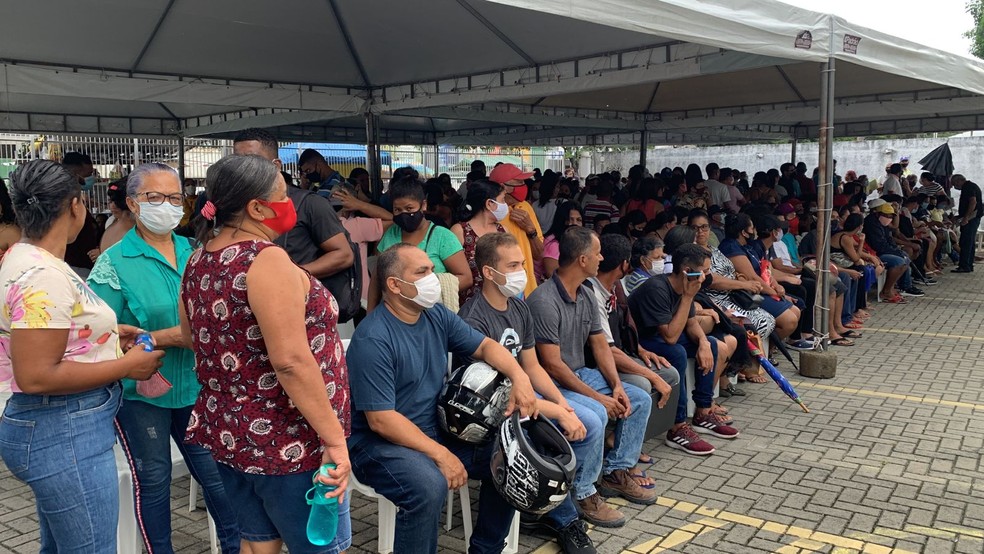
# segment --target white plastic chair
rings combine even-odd
[[[141,554],[143,545],[137,526],[133,494],[133,479],[128,462],[120,444],[114,446],[119,482],[119,518],[117,534],[117,550],[119,554]],[[172,440],[171,442],[172,480],[189,474],[188,468],[182,455]],[[207,514],[211,554],[219,554],[219,548],[215,524],[210,514]],[[197,482],[190,477],[191,484],[189,493],[189,511],[194,511],[197,498]]]

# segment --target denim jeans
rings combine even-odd
[[[350,458],[356,478],[392,502],[399,508],[396,521],[394,553],[437,553],[440,518],[449,492],[447,481],[434,462],[425,454],[390,442],[372,433],[350,442]],[[423,432],[444,446],[462,462],[470,479],[481,480],[478,517],[470,542],[469,554],[501,553],[516,510],[500,496],[491,479],[490,460],[494,442],[480,447],[437,435],[436,430],[430,429]]]
[[[853,320],[853,315],[857,308],[858,281],[853,279],[844,272],[840,272],[838,276],[839,280],[846,286],[846,291],[844,295],[844,305],[841,319],[841,323],[845,325],[849,323]]]
[[[696,357],[697,345],[689,340],[684,332],[675,344],[667,344],[661,337],[657,336],[639,340],[642,347],[665,358],[678,370],[680,379],[680,392],[675,423],[684,423],[687,419],[687,395],[688,387],[686,380],[687,359]],[[715,371],[713,367],[705,374],[699,366],[695,371],[695,388],[693,392],[693,399],[697,408],[710,408],[713,402],[713,395]],[[718,356],[717,341],[714,337],[707,337],[710,343],[715,366]]]
[[[637,464],[652,407],[652,400],[648,393],[632,384],[623,382],[623,386],[631,406],[631,413],[627,418],[616,420],[615,429],[614,446],[602,460],[603,449],[588,454],[590,458],[584,462],[575,478],[573,488],[578,501],[595,493],[594,485],[600,474],[608,474],[619,469],[631,469]],[[592,399],[560,387],[562,393],[580,418],[582,412],[593,412],[595,417],[603,423],[602,429],[608,422],[607,412],[602,404]],[[590,388],[603,395],[611,395],[612,391],[606,379],[598,369],[590,368],[581,368],[574,371],[575,375]]]
[[[173,438],[185,461],[191,476],[201,485],[207,508],[216,524],[217,535],[224,554],[239,553],[240,538],[234,510],[227,498],[214,460],[208,450],[198,445],[186,444],[183,441],[193,406],[172,409],[160,407],[138,400],[124,400],[117,416],[120,429],[120,441],[131,468],[133,476],[135,514],[144,545],[151,554],[169,554],[173,552],[171,541],[171,503],[170,490],[172,465],[170,439]]]
[[[879,255],[879,259],[884,263],[886,270],[890,270],[900,266],[907,265],[906,269],[903,275],[899,278],[898,283],[899,287],[904,290],[912,287],[911,266],[908,256],[899,256],[891,254]],[[895,291],[888,291],[893,295]]]
[[[15,477],[29,485],[35,496],[40,529],[40,553],[115,554],[118,519],[118,479],[113,447],[115,442],[114,419],[120,404],[122,391],[119,382],[85,392],[67,395],[35,395],[16,393],[8,400],[0,424],[0,456]]]

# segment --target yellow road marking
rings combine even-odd
[[[873,554],[915,554],[904,550],[889,548],[862,540],[865,535],[858,533],[856,538],[831,534],[795,526],[791,526],[741,514],[699,506],[689,502],[684,502],[665,497],[657,497],[656,504],[687,515],[696,514],[706,516],[695,522],[688,523],[664,537],[659,536],[645,542],[629,547],[627,551],[637,554],[658,554],[686,543],[702,535],[731,524],[737,524],[752,527],[779,535],[796,537],[796,542],[778,548],[775,552],[782,554],[798,554],[801,550],[809,552],[818,550],[831,545],[836,551],[843,552],[849,551]],[[975,536],[976,531],[968,528],[949,528],[942,531],[948,536],[957,533]],[[881,531],[891,531],[908,537],[908,532],[878,528],[874,533],[882,535]],[[536,554],[547,554],[538,550]]]
[[[938,338],[978,341],[984,342],[984,337],[961,335],[955,335],[942,333],[904,330],[895,329],[873,328],[865,328],[864,331],[886,333],[906,335],[913,335],[921,337]]]
[[[918,402],[922,403],[984,411],[984,404],[945,400],[937,398],[883,392],[861,389],[821,384],[809,381],[796,381],[792,383],[795,388],[826,390],[836,392],[866,396]]]

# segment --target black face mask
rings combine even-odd
[[[408,213],[404,213],[394,216],[393,220],[395,224],[407,233],[412,233],[418,229],[425,215],[421,209],[416,212]]]
[[[319,172],[315,171],[312,171],[305,174],[306,179],[311,183],[321,183],[321,176]]]
[[[709,289],[713,281],[713,274],[705,274],[703,282],[701,284],[701,290],[705,290]]]
[[[630,231],[630,235],[634,238],[640,238],[644,236],[644,230],[636,229],[631,229]]]

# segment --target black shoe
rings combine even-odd
[[[585,524],[582,520],[577,519],[557,532],[557,539],[562,551],[567,554],[596,554],[597,551],[587,533]]]
[[[965,268],[961,268],[957,267],[959,268],[951,269],[951,273],[969,273],[973,271],[970,269]]]
[[[910,287],[910,288],[902,290],[901,293],[902,296],[916,297],[920,297],[925,296],[924,291],[915,287]]]
[[[525,532],[530,534],[535,533],[543,533],[556,534],[557,530],[553,524],[541,516],[520,512],[520,528]]]

